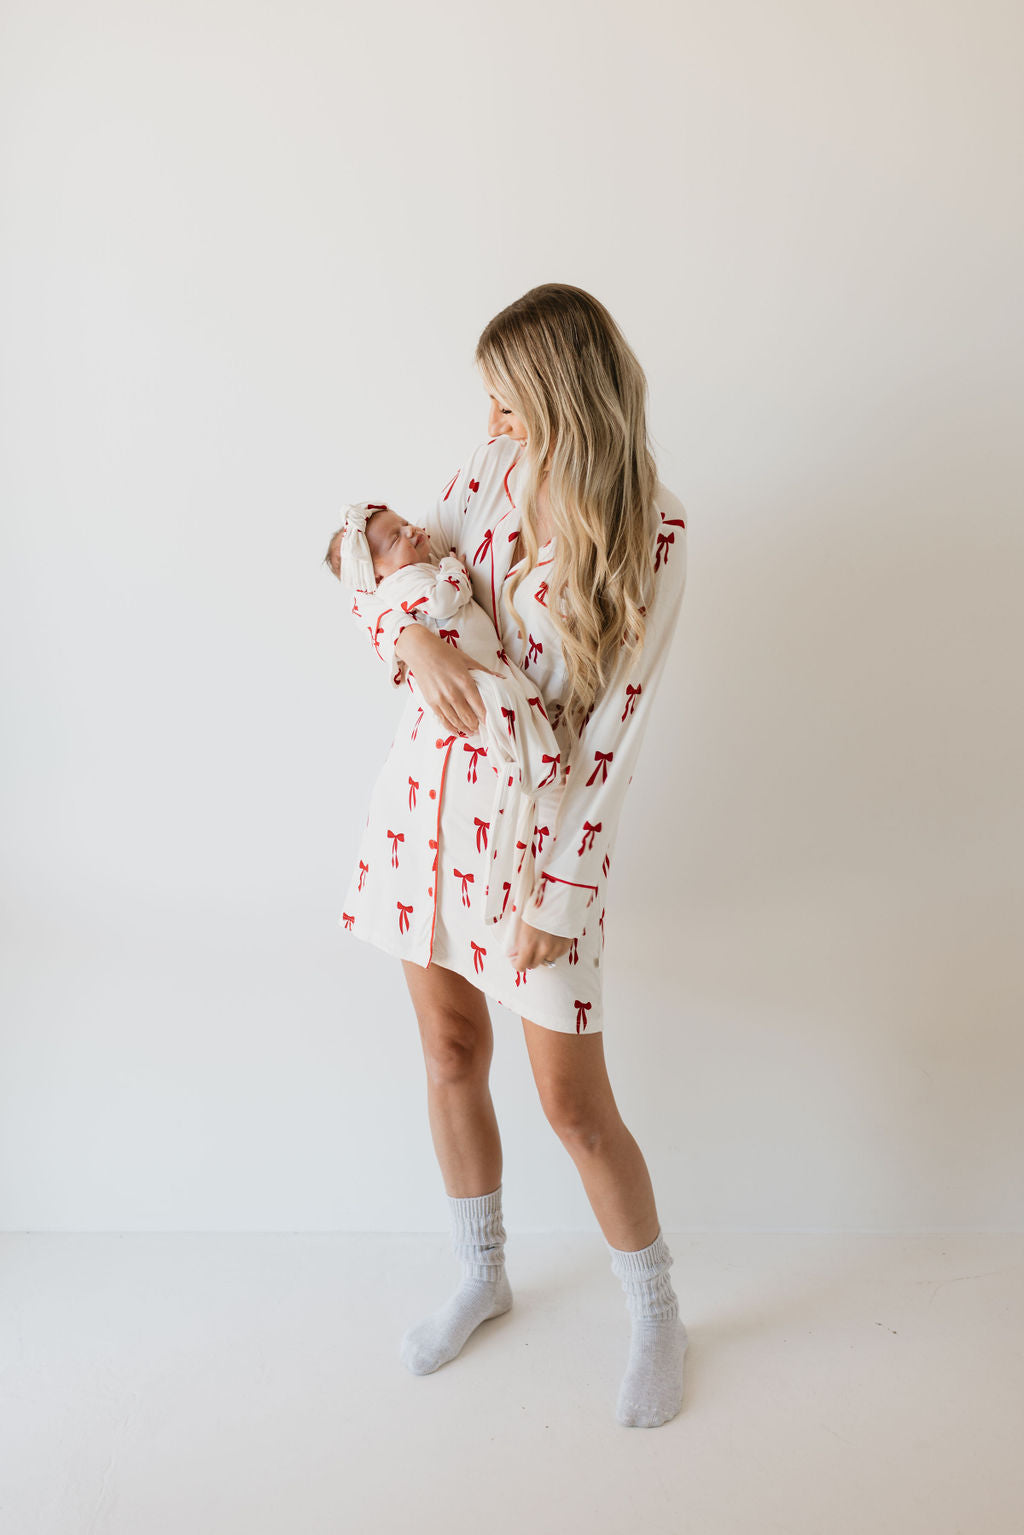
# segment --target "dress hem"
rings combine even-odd
[[[522,1019],[523,1015],[518,1008],[481,984],[479,975],[455,965],[443,965],[432,960],[428,963],[437,963],[438,967],[454,971],[475,986],[486,996]],[[414,956],[378,939],[342,926],[344,932],[368,945],[402,960],[407,960],[426,969]],[[530,1021],[553,1032],[576,1034],[576,1029],[541,1018],[527,1015]],[[597,1029],[588,1026],[580,1035],[602,1033],[604,1028]]]

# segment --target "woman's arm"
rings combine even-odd
[[[625,793],[635,765],[679,616],[686,578],[686,536],[683,505],[662,487],[658,494],[660,525],[656,535],[654,587],[647,608],[645,645],[637,658],[628,650],[596,703],[571,751],[567,776],[556,810],[552,838],[543,854],[537,855],[533,889],[520,915],[530,926],[568,938],[577,937],[590,921],[597,921]]]
[[[448,643],[423,625],[415,623],[402,628],[395,646],[396,657],[414,673],[421,696],[446,729],[473,735],[484,725],[485,705],[471,674],[472,669],[491,671],[494,676],[501,674]]]

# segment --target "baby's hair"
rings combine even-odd
[[[323,563],[328,566],[332,573],[340,580],[340,540],[344,530],[344,526],[335,531],[330,540],[324,558]],[[335,557],[332,561],[332,550]],[[337,562],[338,569],[334,568]]]
[[[344,524],[331,536],[323,562],[327,565],[335,576],[340,580],[340,539],[344,532]],[[376,504],[369,509],[366,521],[366,526],[378,510],[392,510],[385,504]],[[335,552],[338,567],[336,570],[332,555],[332,550],[338,540]]]

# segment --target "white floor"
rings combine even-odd
[[[506,1251],[514,1308],[477,1331],[458,1359],[426,1378],[409,1375],[396,1354],[403,1327],[446,1298],[457,1276],[447,1237],[323,1234],[8,1235],[0,1238],[0,1527],[4,1535],[387,1535],[392,1531],[486,1535],[628,1535],[1020,1535],[1024,1528],[1024,1235],[672,1235],[673,1279],[691,1338],[683,1412],[656,1430],[621,1428],[611,1412],[628,1342],[629,1319],[600,1234],[520,1235],[510,1230]]]

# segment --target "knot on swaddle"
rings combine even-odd
[[[343,531],[339,559],[341,580],[344,585],[359,591],[374,592],[377,587],[369,545],[365,535],[366,524],[376,510],[389,510],[386,504],[354,503],[344,508],[342,525]]]

